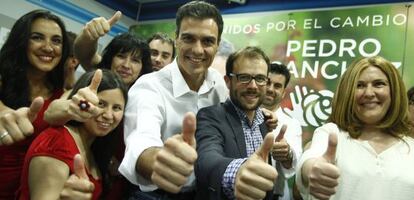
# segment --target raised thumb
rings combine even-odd
[[[287,127],[288,126],[284,124],[281,129],[279,134],[278,135],[275,139],[276,142],[280,142],[284,137]]]
[[[29,109],[28,113],[28,117],[31,122],[33,122],[36,118],[38,113],[41,109],[42,108],[44,103],[44,99],[41,97],[36,97],[32,102]]]
[[[103,73],[101,69],[97,69],[94,73],[93,77],[92,77],[90,85],[88,86],[93,92],[97,93],[97,91],[102,80]]]
[[[257,155],[265,162],[267,162],[269,153],[271,151],[274,141],[273,142],[274,134],[271,132],[269,132],[265,137],[263,140],[263,142],[259,148],[256,152]]]
[[[184,117],[182,125],[182,134],[183,140],[191,146],[194,146],[195,144],[195,140],[196,122],[196,118],[193,112],[187,112]]]
[[[122,14],[120,11],[117,11],[109,20],[108,18],[108,22],[111,27],[115,24],[116,24],[119,19],[121,18]]]
[[[80,179],[84,179],[89,180],[89,178],[86,172],[86,171],[85,167],[84,162],[81,155],[80,154],[76,154],[74,157],[74,169],[75,175],[79,177]]]
[[[328,147],[326,151],[323,156],[327,161],[331,163],[335,163],[336,155],[337,143],[338,141],[337,136],[338,135],[330,133],[332,134],[329,134],[328,145]]]

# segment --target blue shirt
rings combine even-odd
[[[264,116],[262,112],[259,108],[256,109],[254,117],[252,122],[250,123],[245,111],[242,110],[231,101],[231,102],[234,107],[241,122],[242,127],[246,144],[246,152],[248,157],[252,155],[260,146],[262,144],[263,140],[262,134],[261,134],[259,125],[264,122]],[[234,192],[234,188],[236,176],[237,172],[240,167],[248,158],[238,158],[240,159],[235,159],[227,166],[226,170],[223,175],[222,184],[223,191],[226,196],[230,199],[235,199]]]

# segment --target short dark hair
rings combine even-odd
[[[169,37],[166,33],[158,32],[154,34],[147,40],[148,45],[149,45],[151,41],[156,40],[160,40],[164,43],[167,43],[172,46],[172,51],[173,49],[172,55],[172,59],[174,59],[175,55],[175,53],[174,40]]]
[[[209,3],[202,1],[192,1],[185,4],[178,9],[176,16],[176,36],[178,37],[181,26],[181,23],[184,18],[208,19],[210,18],[214,20],[216,23],[218,27],[218,41],[216,42],[220,42],[221,36],[223,29],[223,19],[221,15],[219,10],[213,5]]]
[[[226,65],[226,75],[229,76],[233,71],[234,66],[234,62],[240,57],[255,58],[260,58],[264,59],[268,67],[267,70],[268,73],[269,71],[270,61],[267,55],[258,47],[248,46],[233,53],[227,58]]]
[[[269,74],[270,73],[283,75],[285,78],[285,83],[284,87],[286,88],[290,80],[290,75],[291,77],[289,70],[288,70],[286,65],[273,62],[273,63],[270,64]]]
[[[110,43],[106,46],[102,53],[102,59],[98,66],[100,68],[107,69],[111,69],[112,60],[118,53],[122,53],[133,52],[131,53],[139,52],[141,58],[142,64],[142,69],[139,76],[152,72],[150,52],[148,44],[143,40],[139,38],[131,33],[126,32],[118,35],[114,37]]]
[[[20,17],[14,24],[7,38],[0,51],[0,73],[1,81],[0,98],[4,104],[11,108],[16,109],[22,107],[29,106],[31,101],[30,97],[29,84],[27,77],[27,71],[30,65],[27,55],[27,50],[31,33],[32,24],[38,19],[43,19],[53,21],[59,26],[62,36],[62,52],[60,61],[52,70],[47,73],[46,80],[52,91],[61,90],[64,86],[64,65],[68,56],[69,48],[65,25],[59,17],[48,10],[34,10]]]

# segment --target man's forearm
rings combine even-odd
[[[138,158],[137,162],[136,163],[136,172],[143,177],[148,180],[151,180],[151,176],[153,171],[153,166],[155,161],[155,157],[160,149],[159,147],[150,147],[142,152],[142,153]]]

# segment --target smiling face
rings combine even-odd
[[[180,29],[179,34],[176,39],[176,45],[178,52],[178,65],[185,78],[186,77],[199,76],[204,75],[208,68],[211,64],[217,51],[218,45],[218,27],[216,23],[213,19],[199,19],[188,17],[182,20]]]
[[[266,89],[266,85],[261,86],[257,85],[256,81],[252,79],[249,83],[240,83],[235,76],[229,77],[225,75],[225,79],[230,91],[230,96],[233,103],[238,106],[242,109],[248,112],[253,112],[262,104],[264,97]],[[247,74],[252,76],[256,76],[261,75],[267,77],[267,71],[268,67],[264,59],[254,58],[246,58],[242,56],[235,60],[232,74]]]
[[[362,71],[358,80],[357,87],[355,91],[356,109],[355,111],[357,118],[367,125],[374,125],[379,123],[385,116],[390,106],[391,98],[391,94],[389,81],[384,72],[378,68],[373,66],[370,66]]]
[[[168,64],[172,62],[173,58],[172,59],[173,51],[173,46],[171,45],[167,42],[163,42],[162,40],[158,39],[153,39],[149,44],[151,55],[151,60],[152,68],[155,72],[159,70]]]
[[[121,89],[108,89],[110,90],[105,90],[98,93],[99,103],[99,108],[103,109],[103,113],[94,118],[90,119],[84,123],[85,128],[92,134],[97,137],[105,136],[106,135],[117,127],[122,119],[124,111],[125,104],[125,100],[122,93]]]
[[[141,72],[142,68],[142,59],[139,51],[135,52],[118,53],[112,58],[111,69],[111,70],[119,75],[127,86],[129,86],[136,81],[136,80]]]
[[[279,105],[283,98],[285,94],[285,86],[286,78],[283,74],[270,73],[269,76],[269,81],[266,88],[266,93],[264,101],[263,100],[263,105],[267,108],[273,110],[279,107]]]
[[[44,72],[48,72],[54,69],[58,64],[62,57],[62,48],[63,40],[62,33],[61,29],[57,23],[51,20],[40,18],[34,21],[31,26],[31,31],[28,43],[27,52],[28,61],[31,65],[33,70]]]

